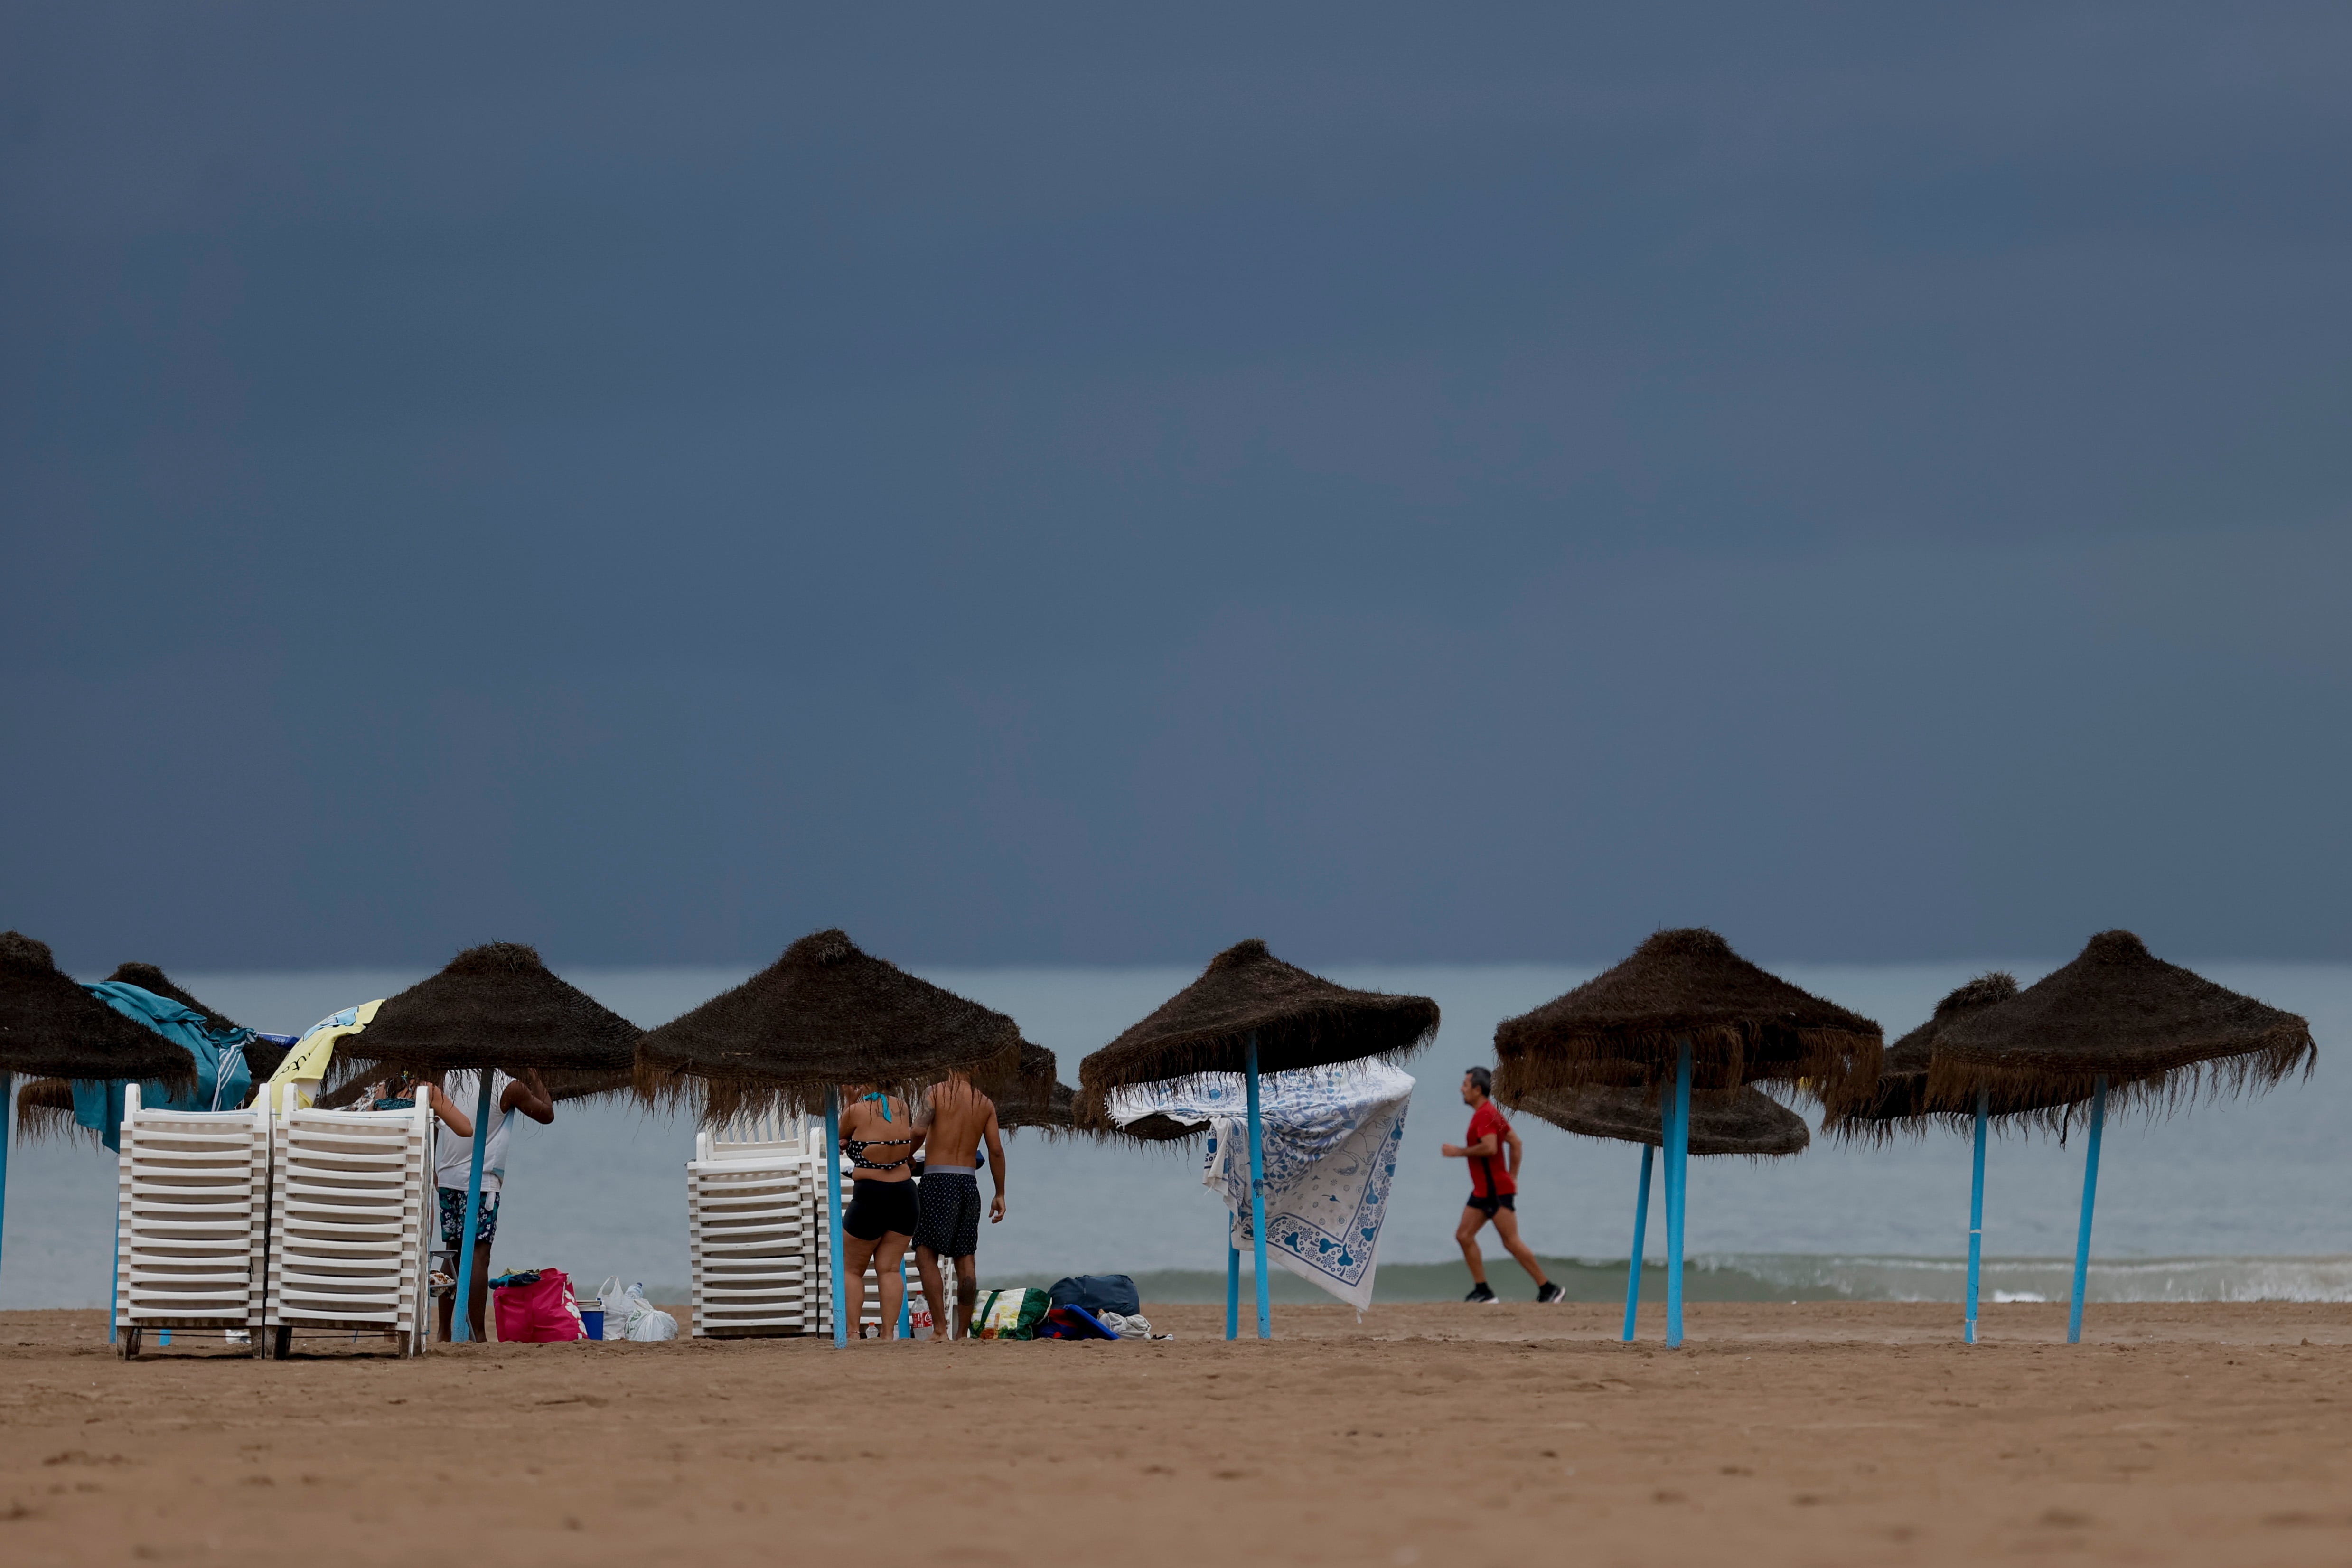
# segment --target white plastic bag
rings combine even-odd
[[[657,1342],[674,1340],[678,1332],[675,1318],[653,1306],[643,1293],[642,1282],[631,1284],[626,1293],[625,1339],[634,1342]]]
[[[625,1339],[625,1319],[628,1307],[620,1280],[614,1276],[607,1279],[598,1289],[597,1303],[603,1314],[603,1338],[609,1342]]]

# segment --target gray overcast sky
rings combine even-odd
[[[490,936],[537,942],[556,963],[759,959],[825,923],[910,962],[1190,961],[1250,932],[1304,960],[1612,958],[1659,923],[1708,922],[1764,960],[2070,953],[2092,930],[2126,923],[2170,954],[2352,958],[2347,708],[2352,693],[2352,8],[2243,5],[1190,7],[1139,19],[1070,8],[111,6],[82,0],[0,11],[1,916],[89,969],[135,955],[185,968],[425,962]]]

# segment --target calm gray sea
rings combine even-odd
[[[2352,1214],[2341,1131],[2352,1108],[2352,1074],[2338,1070],[2332,1052],[2352,1026],[2352,967],[2215,962],[2193,965],[2218,981],[2307,1016],[2322,1046],[2315,1075],[2254,1100],[2199,1104],[2167,1120],[2111,1121],[2102,1167],[2093,1299],[2352,1299]],[[1698,1297],[1956,1299],[1966,1239],[1969,1166],[1966,1139],[1943,1135],[1869,1151],[1819,1144],[1789,1160],[1693,1162],[1688,1216]],[[982,1273],[992,1280],[1044,1283],[1070,1271],[1135,1273],[1160,1297],[1206,1299],[1221,1288],[1223,1209],[1200,1184],[1193,1153],[1119,1151],[1023,1133],[1010,1142],[1011,1215],[983,1236]],[[511,1155],[498,1257],[501,1267],[556,1266],[592,1284],[611,1274],[676,1290],[688,1277],[683,1166],[694,1142],[688,1121],[604,1106],[521,1127]],[[1458,1295],[1465,1279],[1451,1237],[1465,1186],[1461,1165],[1436,1153],[1466,1121],[1454,1089],[1464,1067],[1490,1059],[1494,1025],[1591,977],[1590,967],[1500,965],[1336,967],[1328,973],[1351,984],[1436,996],[1445,1017],[1438,1044],[1407,1066],[1421,1080],[1381,1252],[1383,1299]],[[18,1145],[9,1162],[0,1307],[103,1306],[108,1292],[113,1194],[112,1157],[85,1145]],[[1525,1232],[1583,1297],[1622,1292],[1639,1151],[1577,1139],[1520,1118],[1528,1147],[1520,1210]],[[1996,1140],[1988,1164],[1988,1289],[2011,1298],[2063,1298],[2079,1201],[2082,1148],[2041,1138]],[[1028,1037],[1059,1052],[1066,1081],[1079,1059],[1193,978],[1193,969],[940,969],[926,977],[1015,1016]],[[423,971],[187,974],[176,978],[212,1005],[257,1028],[293,1033],[337,1009],[397,991]],[[1881,1021],[1890,1040],[1918,1023],[1945,991],[1987,967],[2008,967],[2029,984],[2054,962],[1990,961],[1891,966],[1790,966],[1781,973]],[[749,968],[573,969],[567,976],[640,1024],[655,1025],[745,977]],[[1507,1296],[1528,1293],[1507,1259],[1491,1271]],[[1654,1210],[1651,1258],[1664,1241]]]

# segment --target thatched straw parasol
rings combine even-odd
[[[706,1125],[771,1109],[798,1116],[822,1106],[826,1121],[826,1159],[839,1160],[839,1086],[867,1082],[910,1096],[960,1070],[992,1097],[1006,1092],[1019,1079],[1023,1041],[1014,1020],[948,992],[864,952],[836,928],[796,940],[770,968],[645,1036],[637,1049],[637,1093],[651,1101],[699,1097]],[[831,1272],[835,1344],[845,1345],[849,1330],[844,1278],[838,1266]],[[833,1258],[844,1257],[839,1181],[824,1182]]]
[[[827,1094],[844,1084],[870,1083],[909,1096],[959,1070],[992,1096],[1018,1079],[1022,1040],[1015,1022],[862,952],[838,929],[802,937],[761,973],[644,1036],[636,1052],[638,1092],[651,1101],[698,1096],[709,1126],[770,1110],[798,1116],[822,1109]]]
[[[195,1061],[188,1050],[116,1011],[58,969],[48,945],[15,931],[0,931],[0,1224],[4,1224],[8,1150],[11,1140],[6,1110],[15,1076],[73,1079],[159,1081],[173,1089],[192,1086],[199,1077]]]
[[[347,1057],[338,1052],[339,1075],[347,1082],[390,1068],[434,1077],[452,1070],[473,1070],[478,1076],[473,1152],[452,1321],[453,1339],[468,1339],[472,1265],[484,1155],[489,1132],[495,1072],[574,1071],[618,1076],[633,1069],[639,1028],[552,973],[533,948],[520,943],[491,942],[463,951],[437,973],[383,1002]]]
[[[1376,1058],[1398,1061],[1433,1040],[1440,1020],[1438,1005],[1430,998],[1358,991],[1333,984],[1273,956],[1262,940],[1249,938],[1215,955],[1198,980],[1081,1063],[1077,1113],[1082,1127],[1108,1131],[1108,1100],[1115,1088],[1183,1080],[1215,1071],[1246,1075],[1258,1337],[1270,1339],[1270,1294],[1265,1234],[1259,1074],[1339,1064]],[[1238,1337],[1239,1254],[1229,1243],[1227,1339]],[[1169,1136],[1190,1136],[1162,1116]],[[1130,1126],[1129,1135],[1159,1138],[1162,1130],[1139,1134]]]
[[[158,965],[133,961],[122,963],[107,978],[110,982],[129,984],[173,1001],[204,1016],[213,1030],[248,1035],[242,1050],[252,1079],[257,1085],[267,1081],[281,1063],[289,1047],[250,1029],[211,1007],[173,982]]]
[[[1440,1010],[1431,998],[1360,991],[1339,985],[1273,956],[1262,940],[1249,938],[1217,954],[1198,980],[1080,1064],[1079,1116],[1090,1125],[1103,1122],[1109,1090],[1123,1086],[1179,1081],[1209,1072],[1246,1072],[1254,1039],[1257,1072],[1276,1072],[1376,1058],[1398,1061],[1434,1039]]]
[[[2070,1313],[2070,1342],[2079,1342],[2104,1120],[2111,1096],[2121,1095],[2126,1104],[2172,1105],[2203,1089],[2221,1094],[2265,1089],[2314,1062],[2316,1049],[2307,1022],[2154,957],[2136,934],[2116,929],[2095,935],[2076,959],[2006,1001],[1957,1016],[1943,1027],[1934,1045],[1927,1089],[1931,1106],[1973,1102],[1991,1115],[2052,1114],[2063,1131],[2081,1101],[2089,1101],[2084,1180]]]
[[[1972,1013],[1945,1027],[1936,1044],[1928,1091],[1939,1102],[1967,1104],[1983,1089],[1996,1117],[2094,1100],[2102,1082],[2111,1101],[2171,1103],[2203,1088],[2221,1092],[2264,1089],[2313,1063],[2316,1050],[2307,1022],[2154,957],[2137,935],[2119,929],[2095,935],[2076,959],[1997,1007]]]
[[[337,1055],[339,1081],[393,1068],[431,1077],[453,1070],[550,1071],[565,1069],[612,1074],[631,1073],[641,1029],[549,971],[534,948],[520,943],[492,942],[464,950],[439,972],[382,1003],[366,1030]]]
[[[1590,1086],[1569,1091],[1537,1091],[1525,1097],[1513,1107],[1578,1135],[1636,1142],[1643,1145],[1622,1337],[1628,1342],[1635,1338],[1654,1155],[1666,1141],[1668,1107],[1664,1092],[1605,1086]],[[1804,1120],[1753,1087],[1743,1087],[1727,1099],[1711,1097],[1691,1103],[1688,1153],[1697,1156],[1783,1156],[1801,1152],[1811,1142]]]
[[[90,1080],[160,1081],[177,1089],[194,1084],[198,1069],[189,1051],[110,1007],[57,968],[47,945],[14,931],[0,932],[0,1073]]]
[[[1688,1045],[1697,1092],[1721,1092],[1750,1081],[1788,1081],[1831,1104],[1866,1091],[1877,1074],[1883,1038],[1878,1025],[1790,984],[1739,956],[1713,931],[1690,928],[1656,931],[1619,964],[1540,1007],[1500,1025],[1496,1032],[1497,1098],[1595,1084],[1644,1087],[1672,1079],[1680,1047]]]
[[[1728,1100],[1741,1084],[1783,1081],[1838,1110],[1867,1094],[1879,1070],[1882,1038],[1878,1025],[1778,978],[1738,955],[1721,936],[1702,928],[1656,931],[1627,958],[1594,979],[1496,1028],[1496,1096],[1506,1103],[1594,1086],[1673,1089],[1664,1114],[1665,1204],[1668,1235],[1666,1343],[1681,1344],[1684,1223],[1693,1091]]]

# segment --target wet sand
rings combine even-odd
[[[134,1560],[310,1564],[440,1562],[459,1538],[475,1563],[687,1564],[945,1553],[969,1563],[1954,1563],[2014,1556],[2140,1563],[2340,1563],[2352,1559],[2352,1307],[2279,1304],[2095,1307],[2086,1344],[2065,1346],[2063,1306],[2006,1304],[1986,1310],[1987,1344],[1960,1346],[1948,1305],[1808,1303],[1696,1307],[1685,1351],[1615,1342],[1619,1314],[1605,1308],[1421,1306],[1282,1309],[1274,1344],[1224,1343],[1216,1309],[1146,1306],[1172,1343],[826,1346],[808,1342],[444,1348],[414,1363],[300,1342],[296,1361],[264,1363],[184,1344],[125,1364],[105,1346],[100,1313],[0,1312],[0,1562],[30,1564]]]

